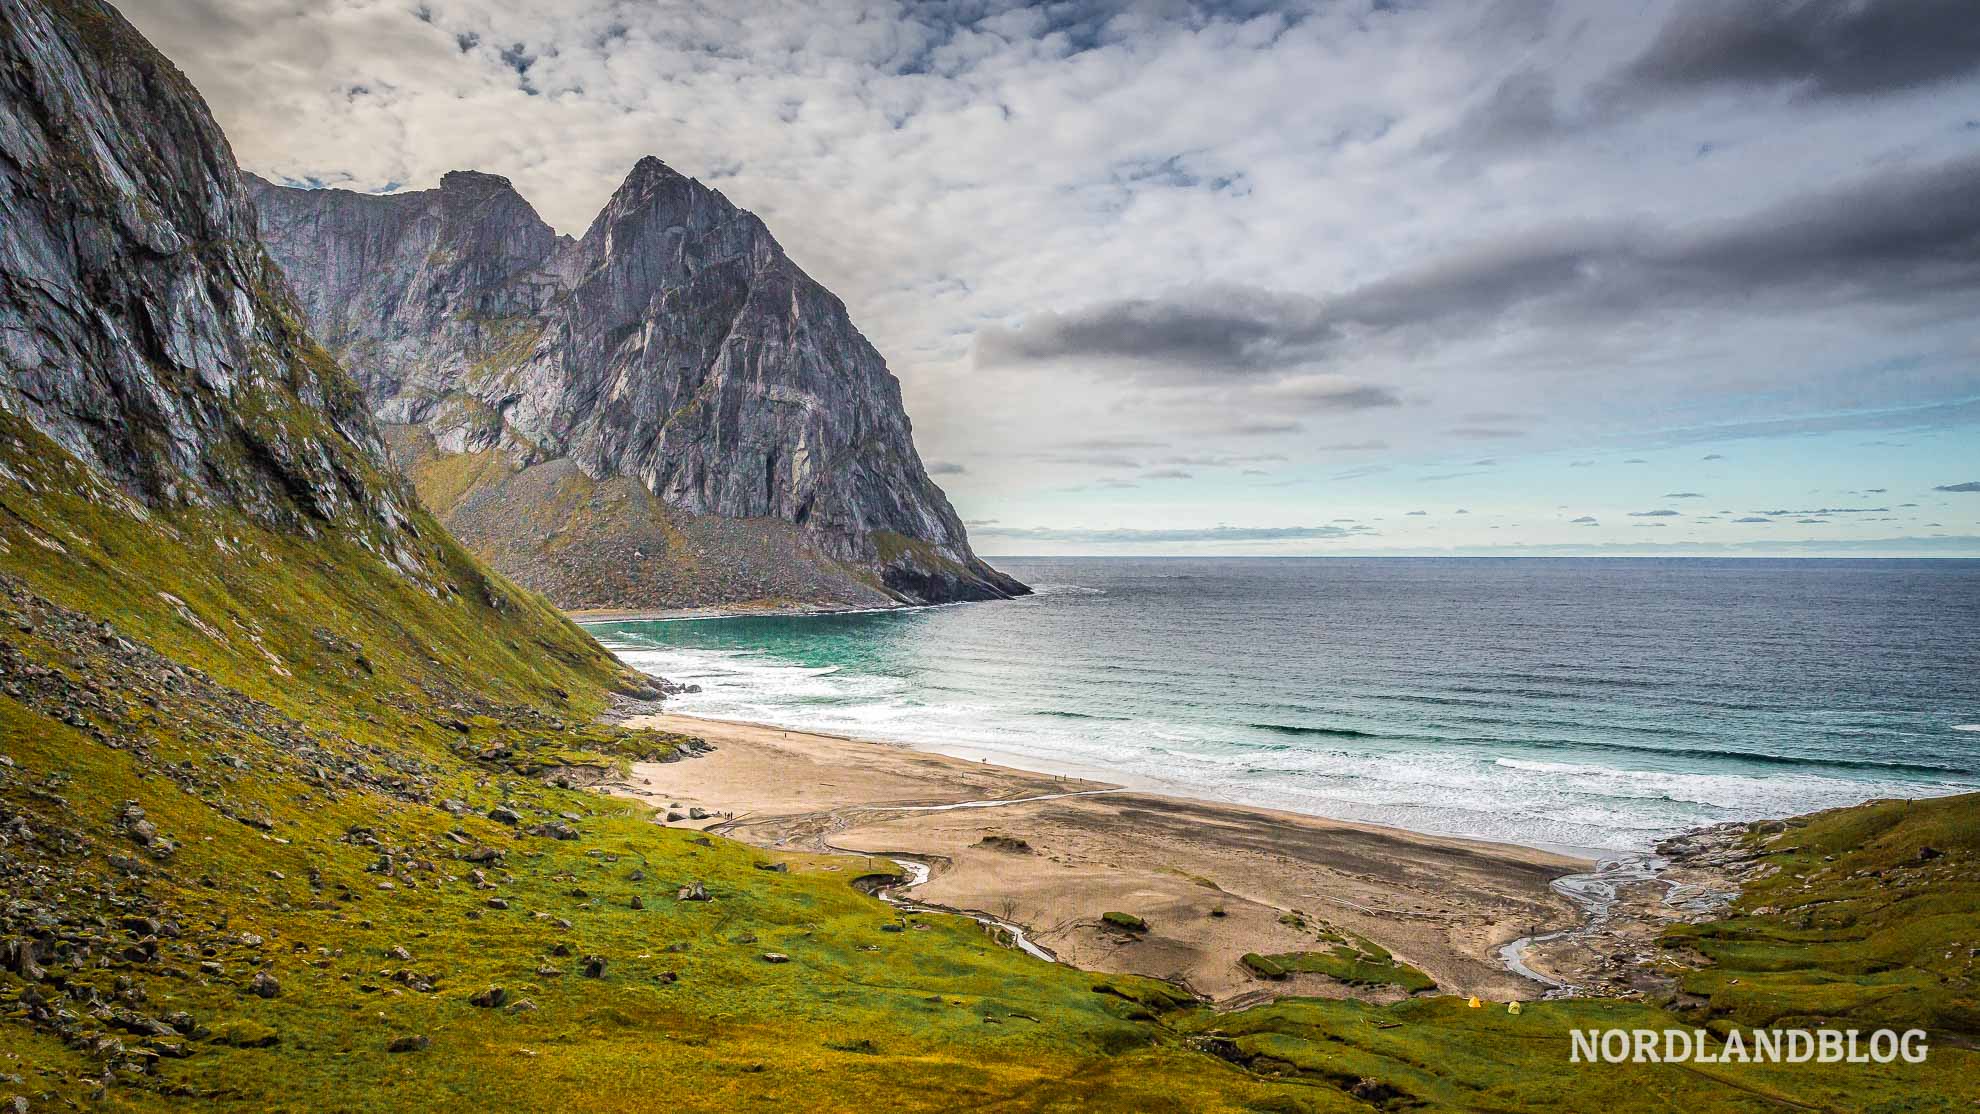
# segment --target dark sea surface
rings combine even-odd
[[[1660,836],[1702,823],[1803,812],[1883,796],[1918,796],[1980,789],[1980,561],[1552,559],[1004,559],[994,562],[1039,590],[1021,601],[839,616],[597,624],[589,629],[638,668],[704,688],[671,702],[673,711],[891,740],[1042,771],[1084,775],[1185,794],[1444,833],[1551,846],[1642,850]]]

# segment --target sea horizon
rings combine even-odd
[[[1039,588],[1037,596],[982,607],[590,623],[586,627],[632,666],[702,688],[669,701],[682,714],[842,734],[1175,794],[1454,836],[1594,854],[1639,852],[1695,826],[1784,815],[1889,796],[1933,796],[1980,788],[1972,747],[1980,695],[1957,687],[1964,665],[1980,658],[1974,636],[1932,622],[1971,609],[1980,562],[1973,559],[1773,558],[1797,573],[1772,575],[1764,558],[1348,558],[1107,556],[1001,559],[1001,567]],[[1537,576],[1440,574],[1437,567],[1548,569]],[[1540,626],[1549,634],[1529,647],[1509,643],[1495,632]],[[1356,567],[1421,569],[1406,581],[1356,575]],[[1910,648],[1901,685],[1875,663]],[[1245,568],[1344,570],[1245,578]],[[1834,627],[1816,639],[1815,615]]]

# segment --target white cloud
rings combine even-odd
[[[1945,59],[1900,81],[1788,68],[1796,87],[1716,61],[1712,81],[1674,82],[1657,45],[1675,5],[1667,0],[1284,4],[1078,0],[1045,8],[874,0],[558,0],[128,0],[122,8],[202,89],[249,170],[365,188],[431,188],[445,170],[472,168],[508,175],[559,230],[578,233],[639,156],[653,153],[762,215],[798,262],[841,296],[901,377],[919,442],[967,510],[1011,521],[1108,521],[1107,471],[1187,454],[1283,454],[1274,473],[1323,493],[1349,448],[1377,460],[1348,475],[1380,482],[1384,466],[1497,457],[1579,445],[1585,457],[1674,428],[1686,440],[1852,424],[1851,413],[1949,405],[1980,395],[1973,317],[1917,300],[1813,314],[1794,301],[1758,309],[1735,298],[1648,297],[1658,250],[1680,251],[1822,184],[1913,172],[1980,153],[1980,79]],[[1192,331],[1159,372],[1069,353],[984,372],[973,354],[1053,326],[1118,324],[1103,309],[1173,299],[1177,291],[1222,291],[1277,331],[1223,345]],[[1519,282],[1560,281],[1546,266],[1610,267],[1615,244],[1652,246],[1625,284],[1577,273],[1574,321]],[[1418,328],[1368,327],[1457,287],[1505,293]],[[1203,474],[1160,513],[1193,526],[1216,521],[1228,492]],[[1515,253],[1522,270],[1482,268],[1563,229],[1581,230],[1577,254]],[[1345,291],[1361,316],[1339,329],[1311,308]],[[1322,520],[1326,508],[1281,492],[1279,521]],[[1241,385],[1190,375],[1220,361],[1245,373]],[[1611,112],[1620,91],[1652,77],[1657,90]],[[1202,328],[1245,328],[1242,314],[1192,318]],[[1108,460],[1074,442],[1134,442]],[[1703,481],[1677,473],[1659,478],[1676,491]]]

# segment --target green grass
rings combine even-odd
[[[1768,848],[1783,870],[1755,884],[1725,921],[1672,930],[1670,956],[1703,958],[1672,1003],[1577,1001],[1467,1010],[1459,998],[1417,997],[1389,1007],[1299,999],[1220,1016],[1159,981],[1085,974],[1002,948],[969,919],[918,915],[910,932],[882,931],[898,914],[849,885],[884,866],[855,857],[790,857],[791,873],[760,871],[753,848],[654,825],[641,807],[549,784],[563,771],[667,754],[679,739],[594,724],[621,667],[539,600],[482,570],[423,515],[416,520],[422,576],[408,578],[333,530],[309,541],[220,510],[133,513],[132,506],[19,422],[0,414],[0,635],[11,661],[0,706],[0,822],[25,825],[0,850],[8,938],[58,928],[69,949],[46,964],[74,1020],[58,1025],[29,1018],[26,979],[0,972],[0,1068],[37,1109],[88,1103],[107,1110],[649,1109],[663,1098],[676,1108],[1321,1111],[1410,1107],[1461,1110],[1924,1110],[1970,1108],[1980,1097],[1971,972],[1977,798],[1869,806],[1797,821]],[[1569,1030],[1590,1025],[1716,1025],[1803,1021],[1921,1024],[1935,1035],[1927,1065],[1568,1065]],[[1390,955],[1359,937],[1326,932],[1321,949],[1260,960],[1412,988]],[[151,1018],[187,1012],[195,1024],[178,1038],[144,1037],[91,1010],[90,997]],[[130,800],[179,848],[167,859],[149,855],[117,820]],[[134,915],[173,921],[151,961],[128,960]],[[491,985],[535,1009],[481,1009],[469,998]],[[281,984],[273,999],[247,991],[260,969]],[[701,882],[715,901],[678,901],[686,883]],[[548,823],[569,824],[576,840],[531,834]],[[498,803],[522,814],[514,827],[487,817]],[[430,1039],[421,1051],[385,1051],[411,1034]],[[579,973],[587,955],[606,958],[601,979]],[[485,846],[503,855],[478,867],[464,856]]]
[[[1374,958],[1351,945],[1343,944],[1321,951],[1309,951],[1245,958],[1246,965],[1267,978],[1282,978],[1288,973],[1307,973],[1324,975],[1346,984],[1356,986],[1394,986],[1411,994],[1435,989],[1435,982],[1418,969],[1390,958]],[[1275,969],[1279,974],[1267,973]]]
[[[1320,974],[1350,986],[1369,987],[1394,986],[1411,995],[1435,989],[1437,984],[1420,970],[1401,961],[1379,945],[1355,933],[1333,928],[1316,928],[1315,932],[1322,949],[1265,955],[1247,952],[1239,961],[1255,976],[1277,982],[1295,973]],[[1280,918],[1281,923],[1304,929],[1312,927],[1304,916],[1291,911]]]
[[[422,557],[434,580],[408,579],[334,533],[308,542],[219,510],[133,515],[130,505],[21,423],[0,414],[0,624],[18,694],[0,698],[0,807],[37,835],[0,848],[13,934],[54,918],[83,945],[43,964],[78,1006],[94,996],[152,1018],[188,1012],[197,1024],[180,1038],[142,1038],[78,1008],[69,1023],[31,1023],[19,974],[0,974],[0,1062],[19,1064],[34,1104],[90,1101],[106,1064],[123,1076],[100,1100],[110,1109],[650,1109],[658,1082],[707,1106],[739,1101],[816,1109],[1003,1101],[1046,1104],[1073,1093],[1148,1109],[1239,1109],[1245,1097],[1284,1089],[1205,1058],[1149,1017],[1175,993],[1139,979],[1093,980],[998,945],[968,918],[916,917],[914,931],[882,932],[896,913],[848,884],[878,868],[860,859],[802,859],[789,874],[755,870],[760,854],[742,845],[654,825],[645,808],[545,783],[565,766],[664,755],[678,739],[592,724],[621,667],[543,603],[483,571],[421,516]],[[116,821],[129,800],[179,849],[167,859],[149,856]],[[136,911],[177,925],[149,962],[122,957],[139,938],[120,926]],[[492,984],[535,1010],[478,1009],[468,999]],[[504,852],[476,888],[465,855],[483,846]],[[148,1074],[131,1070],[145,1041],[190,1056],[158,1056]],[[273,999],[246,992],[258,969],[281,984]],[[554,821],[579,832],[572,841],[529,834]],[[680,902],[675,891],[699,881],[716,900]],[[423,1051],[387,1053],[395,1038],[427,1035]],[[607,958],[602,979],[578,973],[584,955]],[[515,827],[487,818],[498,803],[523,815]],[[123,1053],[96,1051],[104,1037],[123,1041]],[[175,679],[167,660],[198,671]]]
[[[1251,1071],[1348,1093],[1367,1080],[1392,1090],[1391,1107],[1425,1106],[1440,1110],[1543,1111],[1583,1110],[1770,1111],[1805,1109],[1840,1111],[1967,1110],[1980,1098],[1980,1058],[1966,1050],[1940,1046],[1923,1065],[1571,1064],[1572,1029],[1684,1027],[1681,1021],[1646,1003],[1594,999],[1527,1003],[1516,1016],[1497,1003],[1470,1010],[1462,998],[1429,996],[1382,1007],[1349,1001],[1286,1000],[1233,1015],[1195,1017],[1202,1041],[1247,1064]]]
[[[1678,926],[1662,942],[1675,953],[1696,952],[1711,963],[1681,980],[1680,1009],[1700,1023],[1793,1026],[1823,1024],[1924,1029],[1969,1035],[1980,1034],[1980,827],[1971,796],[1912,802],[1884,801],[1797,818],[1777,832],[1765,827],[1748,838],[1777,870],[1749,885],[1730,916],[1706,924]]]

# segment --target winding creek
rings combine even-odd
[[[1034,957],[1052,963],[1060,962],[1053,952],[1034,941],[1023,926],[978,910],[962,909],[918,901],[906,896],[905,892],[927,883],[933,875],[931,864],[906,852],[870,852],[836,846],[822,832],[811,840],[821,850],[854,855],[876,855],[887,858],[903,869],[905,881],[880,880],[868,891],[881,900],[904,911],[965,916],[1004,935],[1013,946]],[[1121,786],[1014,798],[995,798],[927,805],[865,805],[818,814],[829,822],[828,832],[845,827],[847,813],[900,812],[937,812],[1007,806],[1120,792]],[[733,826],[734,821],[711,828],[721,832]]]
[[[1625,887],[1655,883],[1663,886],[1662,905],[1682,913],[1706,915],[1722,908],[1738,894],[1738,888],[1688,884],[1663,876],[1672,860],[1658,854],[1640,853],[1599,860],[1594,871],[1566,875],[1553,880],[1550,887],[1574,903],[1584,914],[1578,926],[1546,934],[1521,937],[1502,946],[1498,953],[1508,970],[1549,987],[1546,998],[1570,997],[1580,992],[1577,987],[1534,970],[1525,961],[1526,952],[1534,946],[1561,940],[1579,941],[1606,930]]]
[[[906,874],[907,881],[881,885],[872,892],[879,899],[906,912],[924,912],[966,916],[985,926],[1007,934],[1012,945],[1034,957],[1052,963],[1060,962],[1055,954],[1030,938],[1022,926],[979,911],[959,909],[921,902],[902,896],[902,892],[926,883],[932,875],[931,866],[914,858],[890,857]]]
[[[1550,887],[1574,903],[1583,913],[1582,923],[1577,926],[1547,934],[1523,936],[1502,946],[1499,953],[1506,967],[1515,973],[1549,987],[1548,997],[1565,997],[1575,992],[1570,985],[1534,970],[1524,960],[1526,951],[1533,946],[1564,939],[1581,939],[1605,928],[1623,886],[1656,881],[1669,860],[1650,854],[1634,854],[1598,861],[1595,871],[1565,875],[1553,880]],[[1667,903],[1676,889],[1676,884],[1665,879]]]

